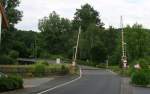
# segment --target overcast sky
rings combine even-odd
[[[26,30],[31,30],[38,31],[38,20],[44,17],[44,16],[48,16],[52,11],[56,11],[61,17],[70,18],[68,19],[73,19],[76,8],[79,8],[86,3],[88,3],[96,9],[100,14],[100,16],[102,20],[105,24],[105,27],[107,27],[110,25],[114,26],[115,27],[119,27],[120,21],[120,15],[122,15],[124,19],[124,24],[128,24],[132,25],[132,24],[137,22],[141,24],[143,24],[144,27],[149,28],[150,28],[150,0],[21,0],[21,3],[18,9],[23,11],[23,16],[22,21],[18,24],[15,26],[19,29]]]

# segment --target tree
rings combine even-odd
[[[9,24],[9,28],[7,32],[3,32],[2,30],[2,42],[0,50],[1,54],[7,54],[12,47],[13,43],[12,45],[14,38],[12,36],[12,31],[16,31],[16,30],[14,26],[16,24],[20,21],[21,21],[22,16],[22,12],[17,9],[18,5],[19,7],[20,1],[18,0],[0,0],[0,1],[2,4],[5,10],[5,12],[7,16]]]
[[[147,33],[147,30],[143,29],[142,25],[140,25],[136,23],[137,24],[135,24],[131,27],[127,27],[125,30],[125,32],[127,44],[128,57],[129,61],[132,61],[136,59],[142,58],[148,55],[150,45],[149,40],[149,30]]]
[[[16,24],[20,21],[21,21],[22,16],[22,12],[17,9],[16,7],[18,7],[20,3],[20,0],[1,0],[0,2],[1,2],[5,10],[8,20],[10,25],[14,26]]]
[[[41,20],[39,22],[39,29],[41,32],[44,43],[45,42],[43,46],[46,50],[47,51],[51,54],[63,54],[67,52],[70,47],[69,38],[71,38],[72,31],[71,28],[71,21],[67,19],[63,18],[60,18],[58,14],[55,13],[57,12],[54,12],[50,13],[49,17],[45,17]]]
[[[99,18],[99,13],[95,10],[93,10],[95,9],[88,4],[84,4],[86,5],[81,6],[81,9],[76,9],[75,16],[73,22],[73,26],[75,30],[79,30],[78,29],[81,24],[81,26],[84,33],[86,31],[88,26],[91,24],[95,24],[97,27],[102,28],[103,28],[104,25],[101,21],[100,16]]]
[[[106,47],[104,47],[104,43],[101,39],[101,35],[99,34],[103,31],[101,30],[96,26],[94,25],[96,24],[90,24],[89,27],[88,27],[86,32],[82,32],[81,36],[80,47],[80,58],[84,60],[88,60],[87,59],[93,62],[100,63],[105,61],[107,56],[107,54]]]
[[[12,36],[14,37],[12,45],[12,49],[19,52],[19,57],[26,57],[26,58],[30,57],[34,57],[36,52],[35,51],[37,47],[36,41],[37,39],[36,35],[37,37],[37,33],[32,31],[23,31],[19,30],[14,32],[13,32]]]

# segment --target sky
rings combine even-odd
[[[82,8],[81,7],[81,5],[83,5],[87,3],[89,4],[96,10],[100,13],[100,17],[105,25],[106,28],[111,25],[117,28],[120,26],[120,16],[123,16],[124,25],[128,25],[126,24],[133,25],[134,23],[138,23],[143,25],[143,27],[148,28],[150,28],[150,0],[20,0],[21,2],[20,6],[17,8],[22,11],[23,11],[23,16],[22,21],[21,21],[15,26],[19,29],[24,30],[28,30],[39,31],[38,28],[38,21],[44,17],[49,15],[52,11],[56,11],[56,13],[60,15],[60,17],[68,18],[68,19],[72,20],[76,11],[76,9]]]

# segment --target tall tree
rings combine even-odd
[[[128,26],[125,30],[126,30],[125,35],[126,33],[127,48],[128,53],[129,61],[133,61],[133,60],[147,56],[149,51],[148,50],[150,46],[149,39],[149,30],[147,33],[147,30],[143,29],[142,25],[140,25],[136,23],[137,24],[135,24],[131,27]]]
[[[79,30],[78,29],[81,24],[81,26],[84,33],[87,29],[87,28],[90,24],[94,24],[98,27],[103,28],[104,25],[101,21],[100,16],[99,18],[99,13],[95,10],[93,10],[95,9],[88,4],[84,4],[86,5],[81,6],[81,9],[76,9],[75,16],[74,15],[73,25],[75,30]]]
[[[81,36],[80,47],[80,58],[84,60],[88,60],[87,59],[93,62],[100,63],[100,62],[104,62],[106,60],[107,54],[106,48],[104,44],[104,42],[105,41],[101,40],[102,35],[101,37],[101,33],[102,31],[96,26],[94,25],[96,24],[90,24],[89,27],[88,27],[86,32],[82,32]]]
[[[19,7],[20,1],[21,0],[0,0],[0,1],[2,4],[5,10],[5,12],[7,16],[9,24],[9,28],[7,32],[3,32],[2,30],[2,44],[0,49],[1,53],[8,53],[9,49],[11,49],[14,44],[11,44],[15,42],[11,42],[15,39],[12,37],[12,31],[16,31],[15,26],[14,28],[15,24],[16,24],[20,21],[21,21],[22,16],[22,12],[17,9],[18,5]]]
[[[39,22],[39,29],[41,32],[44,40],[43,41],[45,42],[43,46],[49,53],[54,54],[58,54],[65,53],[68,49],[69,46],[70,48],[68,41],[69,41],[69,37],[71,37],[71,24],[70,20],[64,18],[60,18],[58,14],[55,13],[57,12],[53,12],[48,16],[50,17],[45,17],[41,20]]]

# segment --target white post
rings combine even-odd
[[[76,47],[74,58],[73,62],[72,63],[73,66],[76,66],[76,61],[78,49],[79,41],[80,39],[81,27],[79,27],[79,31],[78,36]]]
[[[61,62],[60,58],[57,58],[56,60],[56,64],[60,64]]]
[[[0,11],[0,46],[1,44],[1,35],[2,23],[2,15]]]

